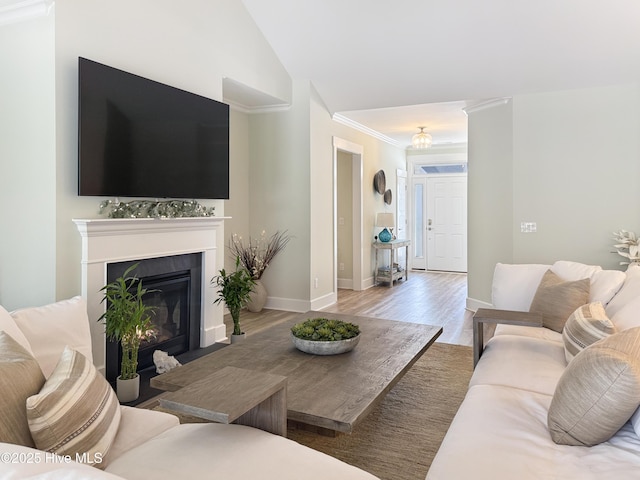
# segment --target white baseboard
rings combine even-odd
[[[468,297],[467,296],[466,303],[466,309],[475,312],[479,308],[493,308],[493,305],[490,303],[478,300]]]
[[[353,279],[344,279],[338,278],[337,281],[337,288],[342,289],[353,289],[354,283]]]
[[[310,310],[310,303],[309,301],[294,299],[274,297],[268,297],[264,308],[273,309],[286,311],[299,312],[305,312]]]

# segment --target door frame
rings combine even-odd
[[[338,245],[337,236],[338,224],[337,201],[337,172],[338,150],[352,155],[352,222],[353,238],[352,253],[353,263],[352,267],[353,277],[353,290],[360,291],[365,289],[363,275],[363,193],[362,189],[363,175],[363,146],[335,136],[332,138],[333,150],[333,259],[334,281],[333,290],[336,295],[338,290]]]

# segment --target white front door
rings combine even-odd
[[[433,270],[463,272],[467,272],[467,175],[440,175],[426,178],[426,194],[427,270]]]

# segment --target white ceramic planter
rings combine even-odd
[[[316,341],[301,339],[291,334],[292,342],[297,349],[303,352],[316,355],[332,355],[344,353],[351,351],[358,343],[361,336],[360,334],[355,337],[349,339],[336,341]]]
[[[133,401],[137,399],[139,395],[140,376],[136,375],[133,379],[123,380],[119,377],[117,377],[116,386],[116,391],[118,399],[121,403],[125,403]]]

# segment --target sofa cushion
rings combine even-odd
[[[524,311],[528,311],[537,288],[544,274],[550,267],[549,265],[535,264],[509,264],[497,263],[494,272],[492,286],[492,303],[495,308],[505,310]]]
[[[594,302],[589,304],[581,306],[573,312],[565,324],[562,335],[567,363],[571,361],[578,353],[590,345],[616,332],[615,326],[607,316],[603,306],[600,302]]]
[[[488,341],[479,362],[474,371],[470,382],[470,386],[481,385],[498,385],[546,394],[550,396],[554,393],[556,386],[566,367],[564,348],[562,342],[554,342],[522,335],[503,335],[495,336]],[[540,328],[536,330],[550,330]]]
[[[531,304],[529,311],[541,314],[543,318],[543,325],[557,332],[561,332],[569,316],[580,306],[588,303],[589,295],[590,279],[586,278],[574,281],[564,281],[556,274],[549,269],[543,276],[537,289]]]
[[[627,269],[625,273],[625,279],[623,285],[613,299],[609,303],[606,308],[607,313],[612,320],[615,317],[617,313],[635,299],[640,298],[640,265],[635,264],[631,264]]]
[[[568,366],[559,381],[548,413],[548,425],[553,441],[559,444],[592,446],[605,441],[615,434],[630,418],[640,403],[640,328],[634,328],[605,338],[579,353]]]
[[[457,480],[461,479],[484,480],[615,480],[638,478],[640,441],[628,424],[608,441],[593,447],[558,445],[551,440],[547,426],[547,414],[551,397],[529,391],[505,387],[480,385],[471,387],[451,424],[426,476],[426,480]]]
[[[99,465],[109,449],[118,429],[121,416],[120,407],[114,391],[106,380],[85,356],[66,346],[59,362],[39,394],[28,398],[26,403],[29,426],[37,448],[61,455],[86,455],[87,463]]]
[[[587,265],[582,263],[571,261],[560,260],[555,262],[550,269],[552,271],[561,278],[568,281],[578,280],[586,278],[591,278],[596,272],[603,271],[601,266]]]
[[[594,273],[591,278],[590,291],[590,302],[601,302],[605,307],[610,302],[619,291],[623,285],[626,277],[624,272],[616,270],[602,270]]]
[[[323,480],[330,479],[375,480],[373,475],[330,456],[280,436],[247,426],[209,423],[179,425],[132,449],[115,460],[105,470],[132,480],[171,480],[179,478],[202,479],[213,478],[228,479],[293,480]]]
[[[0,442],[16,444],[31,447],[35,446],[29,430],[25,406],[27,398],[39,392],[45,381],[44,377],[37,362],[27,350],[4,331],[0,331],[0,392],[0,413]]]
[[[0,304],[0,330],[5,332],[9,335],[22,346],[30,353],[32,353],[30,344],[18,326],[9,312],[7,312]]]
[[[91,336],[86,304],[82,298],[78,296],[67,300],[61,301],[40,307],[26,308],[11,312],[12,317],[27,339],[35,357],[38,361],[44,374],[47,379],[55,367],[65,346],[69,346],[92,360]]]
[[[117,433],[107,455],[103,460],[101,467],[107,467],[109,463],[138,445],[140,445],[169,429],[179,425],[179,421],[176,416],[168,413],[148,409],[131,407],[122,405],[120,408],[121,414],[121,419]]]

